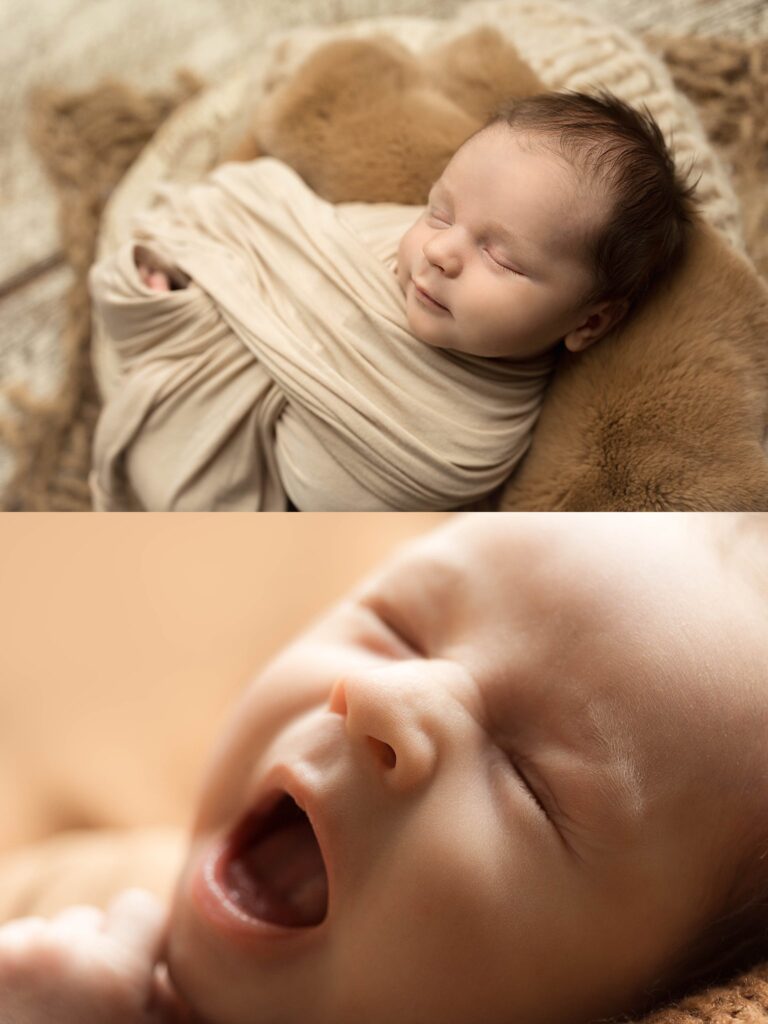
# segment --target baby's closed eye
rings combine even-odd
[[[519,276],[525,276],[522,272],[516,269],[504,262],[503,258],[495,255],[486,248],[483,250],[486,254],[497,267],[509,273]]]
[[[359,601],[358,607],[366,617],[368,625],[374,625],[376,643],[383,653],[392,654],[401,658],[425,657],[424,653],[415,641],[413,628],[408,628],[394,610],[374,596],[370,596]],[[383,638],[385,644],[384,648],[379,647]]]
[[[431,226],[442,227],[450,225],[447,215],[436,212],[430,211],[428,213],[428,220],[432,222]]]

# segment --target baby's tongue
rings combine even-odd
[[[270,922],[287,926],[306,926],[318,924],[325,916],[327,908],[327,878],[321,854],[309,821],[305,816],[302,820],[285,823],[245,848],[230,862],[227,873],[231,895],[246,913]]]

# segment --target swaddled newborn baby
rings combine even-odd
[[[504,482],[527,450],[558,346],[579,352],[602,337],[647,295],[654,281],[668,274],[682,255],[692,200],[650,115],[641,115],[612,96],[551,93],[515,102],[460,147],[433,188],[426,209],[391,204],[327,203],[314,194],[289,167],[271,158],[219,168],[201,185],[164,188],[154,210],[140,218],[130,242],[91,271],[96,312],[121,361],[123,378],[105,408],[96,436],[92,484],[96,507],[164,509],[283,509],[289,500],[301,510],[451,509],[482,499]]]
[[[764,738],[768,722],[766,604],[768,597],[768,524],[764,517],[475,515],[460,517],[412,543],[282,652],[247,689],[209,767],[164,942],[153,910],[123,903],[77,944],[74,927],[18,922],[0,930],[0,980],[7,981],[13,954],[18,972],[4,992],[29,1008],[14,1024],[39,1024],[47,990],[34,988],[58,951],[61,976],[53,987],[60,1022],[139,1020],[160,945],[177,999],[205,1024],[579,1024],[645,1008],[765,929],[768,768]],[[105,974],[136,1009],[133,1017],[110,1017]],[[75,1010],[97,991],[102,1016],[78,1017]]]

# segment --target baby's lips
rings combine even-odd
[[[414,279],[413,283],[416,289],[447,312],[450,312],[449,308],[443,303],[438,300],[426,289],[422,286]]]
[[[308,782],[300,764],[293,767],[283,763],[272,768],[263,780],[259,788],[262,794],[278,794],[277,799],[287,794],[306,816],[313,831],[325,869],[328,892],[328,914],[331,909],[331,901],[334,889],[334,866],[332,840],[329,835],[329,816],[326,805],[327,795],[321,793]],[[258,802],[254,801],[254,806],[258,806]]]
[[[267,813],[248,816],[230,844],[223,868],[222,881],[229,897],[242,913],[255,919],[286,927],[311,927],[321,924],[327,913],[327,875],[314,831],[307,816],[289,795],[282,793],[275,807]]]
[[[282,764],[272,769],[260,784],[250,806],[230,832],[204,845],[189,877],[189,895],[199,915],[229,941],[245,945],[255,953],[299,943],[315,942],[318,933],[322,933],[331,910],[330,883],[332,864],[330,860],[320,793],[309,784],[315,772],[308,766]]]

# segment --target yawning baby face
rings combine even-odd
[[[410,546],[276,658],[247,690],[210,765],[171,919],[167,958],[173,982],[194,1011],[215,1024],[572,1024],[629,1010],[708,917],[737,852],[727,844],[756,810],[754,780],[760,773],[766,714],[754,683],[765,662],[762,609],[743,576],[730,570],[722,520],[706,517],[474,515],[459,518]]]

